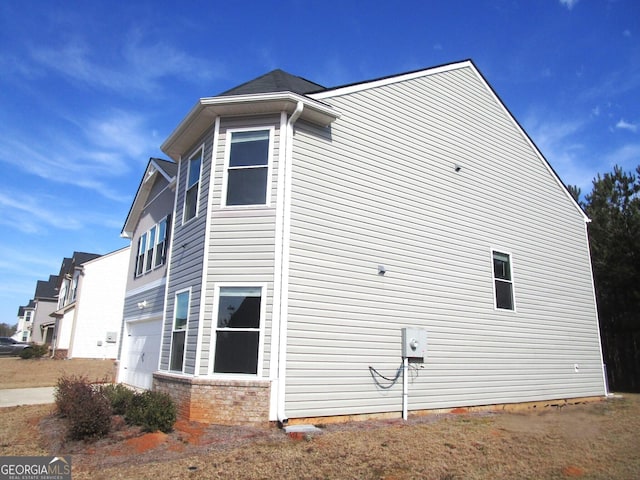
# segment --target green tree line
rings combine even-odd
[[[598,176],[593,180],[592,191],[580,199],[580,190],[574,186],[569,186],[569,191],[576,198],[591,220],[588,229],[604,358],[610,390],[640,392],[640,166],[633,172],[625,172],[620,166],[615,166],[613,172]]]

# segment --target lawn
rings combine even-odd
[[[72,455],[73,479],[154,479],[161,478],[190,479],[423,479],[445,480],[506,479],[640,479],[640,395],[626,394],[598,402],[558,407],[537,408],[515,413],[450,414],[412,417],[406,422],[398,420],[356,422],[322,426],[322,433],[296,440],[288,437],[274,427],[222,427],[179,422],[171,434],[145,434],[126,428],[118,429],[108,438],[93,443],[73,442],[64,439],[64,422],[53,415],[53,405],[11,407],[0,410],[0,455]]]
[[[0,357],[0,389],[24,388],[35,387],[55,386],[57,379],[62,376],[85,376],[91,381],[113,381],[115,377],[114,359],[86,359],[54,360],[49,358],[24,360],[18,357]]]

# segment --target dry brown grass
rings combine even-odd
[[[115,373],[114,360],[79,359],[63,360],[54,360],[49,358],[25,360],[17,357],[1,357],[0,362],[0,389],[24,388],[54,386],[59,378],[63,376],[85,376],[91,381],[113,381]]]
[[[0,455],[72,455],[73,479],[335,479],[433,480],[568,479],[638,479],[640,474],[640,395],[628,394],[623,397],[594,403],[513,413],[442,415],[410,418],[407,423],[399,420],[358,422],[325,426],[320,434],[300,440],[292,440],[276,429],[209,426],[180,422],[172,434],[142,434],[138,431],[122,428],[107,438],[94,443],[72,442],[64,440],[64,421],[52,415],[53,405],[0,408]],[[64,369],[66,374],[87,374],[87,370],[79,371]],[[69,361],[67,365],[79,366],[80,362]],[[98,379],[103,372],[91,370]],[[56,362],[44,365],[58,368]]]

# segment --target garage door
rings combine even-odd
[[[123,376],[123,382],[138,388],[146,389],[150,389],[152,385],[152,373],[158,369],[158,365],[160,352],[161,328],[161,319],[142,322],[126,323],[127,332],[126,341],[122,355],[125,360]]]

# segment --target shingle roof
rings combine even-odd
[[[151,160],[155,161],[156,164],[163,169],[168,176],[173,178],[177,175],[178,167],[176,163],[172,161],[167,160],[154,157],[152,157]]]
[[[219,94],[219,96],[240,95],[249,94],[279,92],[288,91],[300,94],[306,94],[326,90],[323,86],[298,76],[290,74],[280,69],[276,69],[252,80]]]
[[[56,275],[50,275],[49,280],[45,281],[41,280],[37,281],[36,289],[34,296],[35,299],[55,299],[58,294],[58,283],[59,277]]]

